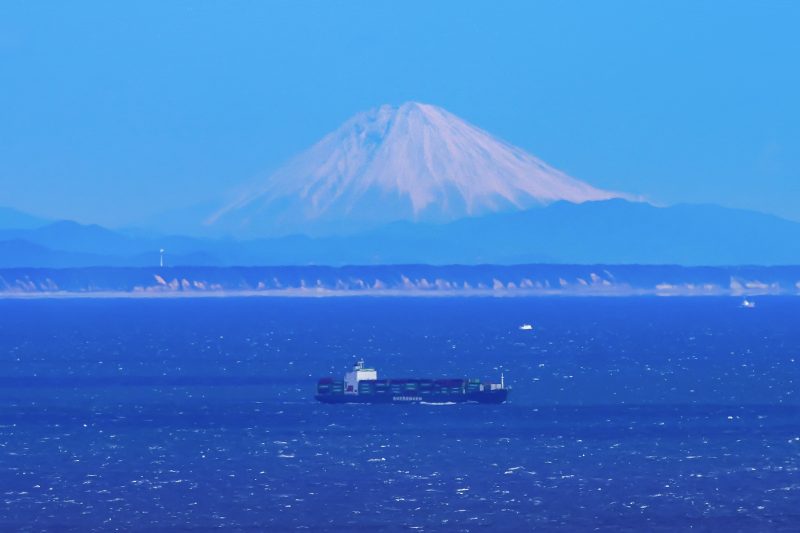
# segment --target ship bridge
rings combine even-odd
[[[372,368],[367,368],[363,365],[365,360],[361,359],[354,365],[353,370],[345,374],[345,393],[352,394],[358,394],[358,382],[366,380],[377,381],[377,370]]]

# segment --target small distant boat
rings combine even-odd
[[[518,327],[519,330],[528,331],[533,330],[533,326],[531,324],[525,323]]]
[[[741,306],[743,308],[751,309],[756,307],[756,303],[745,298],[742,303]]]

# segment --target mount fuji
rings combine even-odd
[[[628,197],[623,194],[599,189],[569,176],[523,150],[498,139],[441,108],[411,101],[398,107],[386,105],[356,115],[264,180],[239,190],[234,200],[216,211],[204,222],[214,232],[249,237],[298,233],[314,235],[359,231],[399,221],[440,223],[495,213],[519,211],[560,201],[579,203]]]

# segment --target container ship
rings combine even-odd
[[[476,379],[378,379],[376,369],[364,367],[364,360],[359,360],[350,372],[346,373],[342,381],[329,377],[318,380],[316,397],[318,401],[326,403],[488,403],[496,404],[504,403],[507,399],[510,388],[506,388],[502,372],[499,383],[486,383]]]

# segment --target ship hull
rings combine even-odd
[[[314,397],[322,403],[337,404],[350,403],[373,404],[405,404],[424,403],[433,404],[466,403],[501,404],[507,400],[508,392],[506,389],[499,390],[446,394],[348,394],[343,393],[337,394],[318,394]]]

